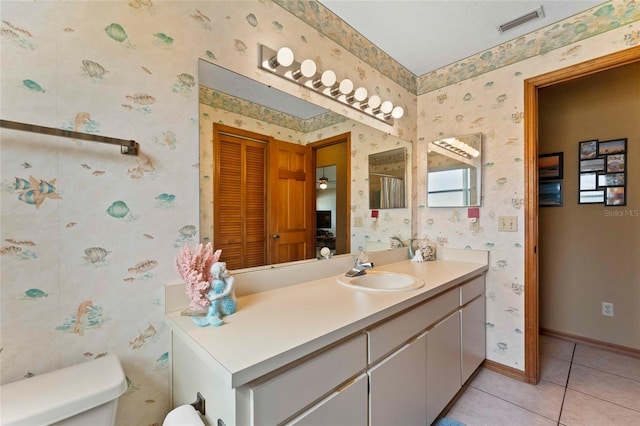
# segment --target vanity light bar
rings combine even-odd
[[[338,101],[352,108],[393,126],[393,120],[403,117],[404,109],[399,106],[395,106],[389,101],[384,101],[377,95],[370,96],[366,88],[362,87],[355,88],[353,82],[347,78],[338,82],[335,72],[328,70],[320,72],[312,59],[306,59],[301,62],[297,62],[291,49],[287,47],[280,48],[277,52],[261,44],[259,67],[274,74],[305,87],[325,96]]]
[[[432,142],[436,145],[469,159],[474,158],[479,156],[479,151],[465,143],[456,138],[444,138],[446,139],[439,140]]]

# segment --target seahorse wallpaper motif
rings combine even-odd
[[[383,218],[373,227],[353,228],[358,240],[392,234],[412,220],[418,234],[448,246],[490,249],[491,268],[487,291],[488,359],[522,369],[523,276],[522,231],[506,235],[493,232],[495,215],[507,213],[522,217],[523,167],[522,79],[639,44],[638,5],[630,0],[615,0],[585,13],[581,24],[573,20],[531,36],[543,49],[534,50],[517,63],[506,63],[499,53],[521,49],[519,41],[509,42],[473,60],[491,65],[484,74],[467,73],[469,60],[435,71],[434,77],[416,77],[402,70],[393,71],[395,63],[362,37],[340,30],[345,24],[325,21],[329,12],[317,2],[305,2],[304,19],[291,12],[302,2],[260,0],[227,2],[125,0],[112,2],[39,2],[3,1],[0,29],[1,91],[2,119],[135,140],[141,144],[140,156],[123,156],[113,146],[1,129],[0,190],[1,315],[0,376],[5,383],[109,354],[120,356],[130,388],[119,400],[117,423],[123,425],[159,425],[169,408],[169,338],[162,320],[163,284],[179,279],[172,262],[182,244],[199,241],[199,120],[196,60],[202,58],[295,95],[308,96],[288,82],[260,71],[255,60],[260,43],[274,47],[289,45],[299,57],[309,57],[364,86],[393,98],[405,107],[406,116],[387,131],[390,135],[371,140],[368,126],[350,121],[332,124],[334,132],[353,131],[352,214],[367,217],[365,155],[410,143],[414,152],[412,201],[418,214]],[[450,222],[451,212],[425,208],[425,142],[440,136],[472,131],[485,133],[486,184],[479,232],[471,233],[463,220]],[[356,121],[370,122],[328,99],[310,94],[310,100]],[[47,346],[46,358],[33,348]],[[577,39],[570,34],[577,30],[588,36]]]

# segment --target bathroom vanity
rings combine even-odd
[[[238,312],[225,318],[223,326],[200,328],[180,312],[189,304],[182,284],[168,285],[166,289],[166,321],[172,333],[172,401],[174,406],[194,402],[198,391],[206,400],[206,421],[211,425],[267,425],[284,424],[307,425],[356,425],[431,424],[485,358],[485,276],[488,266],[488,253],[484,251],[439,249],[437,261],[418,263],[407,260],[406,248],[370,254],[376,270],[407,274],[424,281],[424,286],[409,291],[381,293],[349,288],[337,282],[337,277],[352,267],[352,256],[273,268],[234,275],[239,290],[244,280],[252,291],[240,290]],[[262,279],[266,286],[281,279],[288,285],[256,292]]]

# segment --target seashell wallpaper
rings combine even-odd
[[[169,338],[163,322],[163,285],[179,278],[172,261],[182,245],[199,242],[199,123],[197,61],[200,57],[298,96],[307,96],[287,82],[257,69],[259,43],[275,47],[287,44],[299,55],[317,59],[320,64],[404,105],[407,115],[374,142],[362,118],[314,94],[307,95],[321,105],[355,120],[332,123],[331,132],[352,131],[352,215],[368,218],[365,156],[371,153],[413,144],[413,217],[408,210],[398,215],[383,212],[378,222],[353,229],[352,240],[383,239],[412,224],[416,233],[446,246],[490,249],[491,266],[487,290],[488,358],[516,368],[523,368],[523,232],[500,234],[493,231],[498,214],[523,215],[522,79],[640,44],[639,5],[629,0],[611,1],[559,26],[500,46],[487,53],[436,71],[434,76],[412,76],[338,20],[317,2],[259,0],[236,2],[167,1],[133,0],[113,2],[2,2],[0,99],[2,119],[135,140],[141,144],[140,156],[122,156],[114,146],[2,129],[0,136],[0,203],[1,307],[0,378],[5,383],[109,354],[119,355],[127,377],[128,389],[118,403],[118,425],[159,425],[169,408]],[[478,130],[485,135],[485,188],[478,232],[470,232],[463,211],[425,208],[425,143],[431,139]],[[468,73],[470,60],[490,64],[482,73]],[[521,61],[509,63],[500,56],[501,48]],[[47,346],[47,357],[35,349]],[[534,38],[537,49],[527,47]]]

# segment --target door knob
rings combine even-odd
[[[272,235],[272,238],[275,240],[277,240],[281,237],[277,234],[273,234],[275,235]]]

